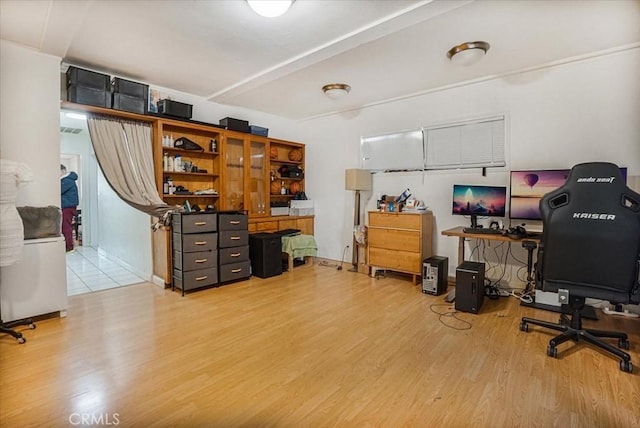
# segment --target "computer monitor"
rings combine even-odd
[[[539,205],[541,197],[545,194],[557,189],[565,183],[569,175],[570,169],[546,169],[542,170],[517,170],[511,171],[510,178],[509,219],[534,220],[541,220]],[[627,167],[620,168],[625,184],[627,176]]]
[[[505,217],[506,195],[506,187],[500,186],[455,185],[454,184],[453,192],[452,215],[469,215],[471,218],[471,227],[477,227],[477,216]]]
[[[555,169],[553,170],[521,170],[511,171],[510,178],[510,183],[509,216],[511,219],[534,220],[541,220],[539,208],[539,204],[540,200],[543,195],[556,189],[563,185],[568,177],[570,169]]]

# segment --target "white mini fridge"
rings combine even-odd
[[[21,259],[18,263],[0,268],[0,313],[3,321],[6,322],[58,312],[60,316],[65,317],[68,304],[66,280],[66,254],[64,237],[46,238],[25,240]]]

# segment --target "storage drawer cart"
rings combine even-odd
[[[178,288],[182,291],[182,296],[187,291],[219,283],[218,262],[218,229],[217,225],[218,213],[172,213],[172,237],[173,259],[172,279],[173,289]]]
[[[222,212],[218,214],[219,218],[219,260],[220,282],[226,282],[249,278],[251,273],[249,250],[248,215],[243,213],[233,212]]]

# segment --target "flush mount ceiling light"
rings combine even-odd
[[[294,0],[247,0],[247,2],[252,9],[258,14],[264,17],[278,17],[286,13],[289,8]]]
[[[465,66],[473,64],[479,61],[486,53],[490,47],[489,43],[482,41],[476,41],[474,42],[468,42],[452,47],[447,53],[447,57],[453,62]]]
[[[344,97],[350,92],[351,88],[349,85],[342,83],[331,83],[333,84],[328,84],[322,87],[322,91],[330,98],[336,100],[334,99],[339,99]]]

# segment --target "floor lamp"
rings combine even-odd
[[[372,190],[372,177],[369,170],[359,169],[347,169],[345,172],[345,190],[355,190],[354,213],[354,228],[360,224],[360,191]],[[358,252],[356,244],[355,234],[352,233],[353,237],[352,250],[352,262],[353,266],[349,271],[358,272]]]

